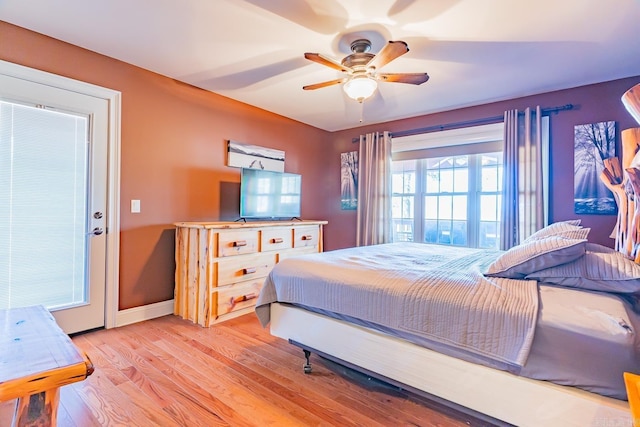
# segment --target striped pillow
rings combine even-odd
[[[590,228],[584,228],[579,225],[580,220],[571,220],[567,221],[557,222],[549,225],[535,232],[524,240],[523,243],[527,243],[533,240],[551,236],[559,236],[574,239],[586,239],[590,231]]]
[[[561,286],[579,288],[605,292],[628,293],[640,293],[640,266],[620,253],[610,248],[588,242],[585,255],[569,263],[534,272],[526,276],[526,278]]]
[[[485,275],[488,276],[519,279],[523,279],[528,275],[535,272],[567,263],[577,259],[585,254],[587,239],[572,239],[559,236],[549,236],[525,242],[503,253],[490,265]]]

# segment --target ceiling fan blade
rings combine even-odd
[[[393,82],[410,84],[419,85],[429,80],[429,77],[427,73],[383,73],[376,76],[378,80],[386,82]]]
[[[380,52],[366,64],[367,68],[371,67],[378,70],[388,63],[409,51],[408,45],[403,41],[389,41],[380,51]]]
[[[304,55],[306,59],[310,60],[337,70],[344,72],[348,72],[353,71],[348,67],[346,67],[334,59],[330,58],[318,53],[310,53],[306,52]]]
[[[346,78],[340,78],[342,79],[338,79],[319,83],[303,86],[303,90],[313,90],[338,84],[342,83],[342,82],[346,81]]]

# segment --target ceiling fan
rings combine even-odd
[[[390,41],[376,54],[370,53],[372,43],[367,39],[357,39],[351,43],[350,47],[352,52],[340,62],[318,53],[304,53],[305,58],[348,74],[349,75],[342,78],[304,86],[303,90],[313,90],[338,84],[344,83],[343,89],[349,97],[361,103],[376,91],[378,81],[419,85],[428,81],[429,77],[427,73],[377,73],[381,68],[393,60],[403,55],[409,51],[408,45],[403,41]]]

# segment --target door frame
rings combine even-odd
[[[103,99],[108,102],[108,114],[107,183],[107,199],[106,248],[105,307],[105,328],[112,328],[118,326],[117,321],[119,294],[120,209],[121,119],[121,92],[47,72],[0,60],[0,74],[79,93]]]

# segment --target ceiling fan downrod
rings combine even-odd
[[[371,49],[371,43],[369,40],[365,39],[357,39],[351,43],[350,48],[353,53],[366,53],[370,51]]]

